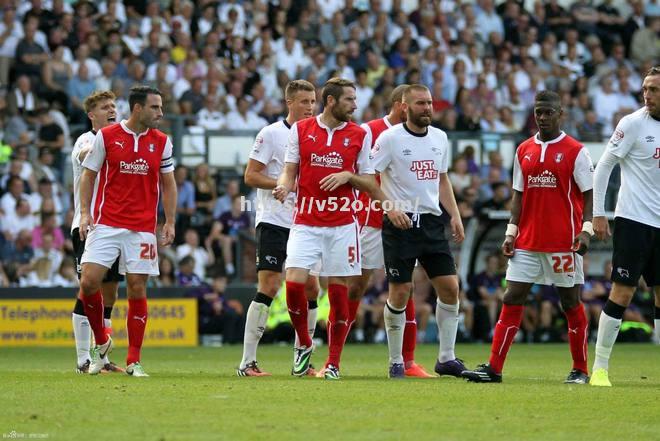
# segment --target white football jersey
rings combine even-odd
[[[382,190],[390,200],[408,205],[403,211],[421,214],[430,213],[438,216],[442,214],[439,204],[439,182],[440,174],[447,173],[448,168],[449,144],[446,133],[439,129],[429,126],[426,134],[420,135],[412,132],[403,124],[398,124],[381,133],[375,143],[372,153],[372,160],[374,168],[380,173]]]
[[[265,126],[257,135],[252,149],[248,157],[265,165],[265,175],[276,180],[283,171],[284,159],[291,127],[285,120]],[[283,205],[272,196],[272,190],[266,189],[257,189],[255,224],[263,222],[287,228],[292,228],[295,200],[295,193],[291,192]]]
[[[74,215],[71,227],[71,231],[79,227],[81,215],[80,202],[80,181],[83,169],[82,162],[79,158],[79,154],[84,147],[92,147],[96,136],[96,131],[88,131],[78,137],[75,143],[71,154],[71,158],[73,169],[73,191],[74,211]]]
[[[645,106],[633,113],[622,118],[607,145],[606,150],[618,157],[621,170],[621,184],[614,216],[625,218],[658,228],[660,228],[660,121],[652,118]]]

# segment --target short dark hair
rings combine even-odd
[[[389,98],[390,104],[392,106],[397,102],[402,102],[403,100],[403,95],[405,91],[409,86],[408,84],[401,84],[392,90],[392,91]]]
[[[420,84],[411,84],[413,85],[408,85],[403,91],[402,98],[404,102],[407,101],[407,100],[414,91],[425,91],[430,93],[430,91],[427,86]]]
[[[345,87],[352,87],[355,91],[356,87],[355,84],[351,81],[347,79],[337,77],[333,77],[326,81],[323,87],[322,94],[322,101],[324,106],[327,105],[327,99],[331,95],[337,102],[343,94]]]
[[[659,65],[651,67],[647,72],[646,71],[645,77],[651,76],[660,75],[660,65]]]
[[[547,90],[545,90],[536,94],[535,99],[535,106],[541,104],[545,104],[555,108],[561,108],[561,99],[559,95],[555,92]]]
[[[292,99],[295,94],[300,91],[304,91],[315,92],[315,88],[313,84],[308,81],[299,79],[300,80],[295,80],[291,81],[286,85],[285,92],[285,99]]]
[[[135,86],[130,89],[129,96],[129,108],[132,113],[135,105],[138,104],[144,106],[148,95],[157,95],[162,96],[161,92],[156,88],[148,86]]]

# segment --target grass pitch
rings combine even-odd
[[[174,349],[144,349],[142,362],[151,378],[134,378],[122,375],[87,376],[74,374],[74,349],[44,349],[0,348],[0,432],[5,439],[13,434],[26,439],[161,440],[409,440],[618,440],[660,440],[660,348],[649,345],[616,345],[610,371],[612,389],[561,384],[571,368],[567,345],[533,345],[515,344],[505,367],[503,384],[469,384],[458,378],[388,381],[386,346],[349,345],[344,352],[341,381],[333,382],[310,378],[292,378],[289,374],[293,352],[287,346],[265,346],[259,349],[260,365],[275,376],[267,378],[237,378],[234,371],[241,355],[241,347]],[[489,345],[462,345],[456,350],[470,368],[487,360]],[[432,370],[438,346],[424,344],[417,349],[417,361]],[[328,351],[324,346],[313,356],[313,363],[320,366]],[[111,357],[122,362],[126,351],[117,349]]]

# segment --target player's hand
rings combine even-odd
[[[412,228],[412,220],[403,212],[399,210],[391,210],[386,213],[388,218],[396,228],[404,230]]]
[[[514,249],[515,237],[510,235],[507,235],[501,247],[502,252],[505,257],[513,257],[514,253]]]
[[[574,238],[573,245],[573,251],[582,256],[584,256],[588,250],[590,243],[590,236],[588,232],[582,231]]]
[[[288,195],[289,191],[282,185],[278,185],[272,190],[272,194],[274,198],[282,203],[285,201]]]
[[[175,228],[174,223],[168,223],[166,222],[163,226],[161,233],[161,245],[166,247],[173,243],[175,235]]]
[[[343,185],[347,183],[353,175],[350,172],[344,171],[337,173],[331,174],[327,176],[320,181],[320,189],[326,191],[333,191]]]
[[[452,217],[450,221],[450,225],[452,232],[452,238],[455,243],[459,244],[464,240],[465,236],[464,229],[462,221],[460,217]]]
[[[611,236],[611,233],[608,220],[605,216],[595,216],[592,220],[595,236],[600,240],[605,240]]]
[[[88,214],[81,214],[81,217],[79,227],[79,236],[81,241],[85,241],[89,231],[91,231],[94,227],[91,218]]]

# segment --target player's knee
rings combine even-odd
[[[127,296],[135,299],[142,298],[146,298],[146,283],[141,279],[135,279],[131,280],[127,280]]]
[[[83,276],[80,281],[80,288],[83,295],[87,296],[92,295],[99,291],[101,285],[90,277]]]
[[[359,300],[363,297],[363,293],[365,292],[367,287],[367,283],[360,278],[356,278],[349,286],[349,291],[348,295],[350,300]]]
[[[260,275],[259,291],[267,295],[272,298],[274,298],[278,291],[280,286],[280,277],[278,273],[267,273],[269,274]]]
[[[517,292],[513,290],[507,290],[503,297],[503,303],[509,305],[523,305],[525,301],[526,297],[526,293]]]

